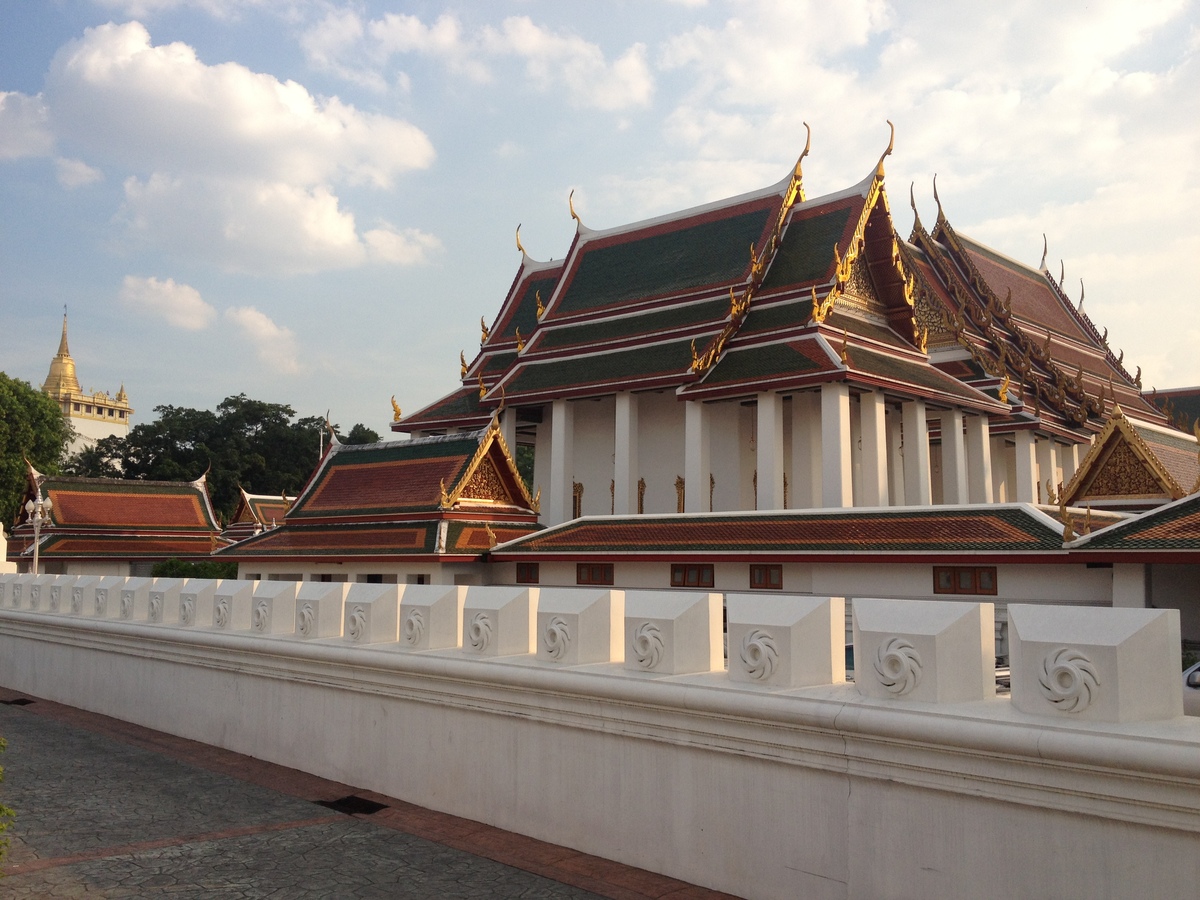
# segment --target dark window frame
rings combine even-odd
[[[540,565],[536,562],[516,562],[515,584],[540,584]]]
[[[750,564],[749,571],[749,587],[753,590],[783,590],[782,564],[761,564]],[[759,577],[756,584],[756,573]]]
[[[612,563],[577,563],[577,585],[599,585],[610,586],[614,584],[614,567]]]
[[[697,588],[701,589],[714,587],[715,581],[715,573],[713,563],[671,563],[670,582],[671,587]]]
[[[932,571],[933,593],[974,596],[996,596],[998,592],[998,575],[996,566],[934,566]],[[949,579],[949,588],[942,585],[943,576]],[[985,583],[990,580],[990,587]]]

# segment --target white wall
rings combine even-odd
[[[732,682],[723,672],[657,678],[610,662],[573,670],[519,657],[486,660],[455,650],[409,653],[394,644],[362,646],[338,638],[316,641],[33,612],[0,608],[0,685],[233,750],[401,799],[750,898],[1031,897],[1191,896],[1200,880],[1200,721],[1185,718],[1115,727],[1021,714],[1005,699],[950,704],[867,700],[849,683],[782,691]]]
[[[677,509],[676,478],[683,475],[685,470],[684,438],[685,428],[685,405],[677,400],[673,392],[637,394],[639,405],[638,421],[639,439],[638,453],[640,476],[647,482],[643,511],[647,514],[676,513]],[[604,489],[607,495],[607,480]]]
[[[612,498],[610,487],[614,473],[615,399],[610,396],[591,400],[574,401],[574,454],[571,463],[574,480],[585,486],[582,501],[582,515],[609,515],[612,509]]]

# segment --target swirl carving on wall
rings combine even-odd
[[[424,613],[419,609],[411,609],[403,620],[402,631],[404,642],[411,646],[417,646],[421,644],[425,631]]]
[[[356,642],[360,642],[365,638],[367,630],[367,615],[363,606],[359,605],[355,605],[352,609],[347,621],[347,632],[349,637]]]
[[[1069,713],[1081,712],[1091,705],[1099,689],[1099,677],[1095,667],[1085,654],[1077,650],[1062,647],[1047,654],[1042,663],[1039,682],[1043,696],[1057,708]]]
[[[298,629],[301,634],[305,636],[311,636],[314,631],[315,625],[315,611],[311,603],[304,603],[298,615]]]
[[[468,642],[475,651],[484,652],[489,646],[491,641],[493,628],[491,620],[487,613],[479,612],[473,618],[468,629]]]
[[[257,631],[262,632],[266,631],[270,622],[270,609],[265,599],[260,599],[255,604],[252,611],[252,628]]]
[[[745,636],[742,642],[740,657],[744,670],[752,679],[766,681],[774,673],[778,657],[778,651],[773,638],[768,632],[758,629],[752,629]]]
[[[543,635],[543,642],[550,658],[557,661],[563,658],[570,646],[572,638],[568,624],[561,616],[553,616],[549,621]]]
[[[662,660],[664,649],[664,642],[660,629],[651,622],[644,622],[635,629],[632,640],[633,655],[640,666],[648,670],[656,668]]]
[[[898,637],[893,637],[880,644],[874,662],[874,667],[881,684],[889,691],[898,696],[903,696],[915,689],[921,680],[923,665],[920,655],[910,642]]]
[[[221,598],[217,600],[214,611],[214,620],[216,627],[224,629],[228,627],[230,622],[230,611],[228,598]]]

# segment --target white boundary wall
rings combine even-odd
[[[303,640],[297,636],[71,614],[30,609],[26,585],[14,607],[10,576],[0,576],[0,685],[233,750],[552,842],[744,896],[790,898],[1191,896],[1200,877],[1200,720],[1176,715],[1156,721],[1089,722],[1051,705],[1034,715],[983,689],[973,701],[921,702],[905,694],[922,672],[953,681],[952,666],[978,667],[989,629],[916,602],[875,608],[858,650],[860,684],[878,659],[880,679],[891,672],[886,698],[864,697],[859,685],[836,682],[836,660],[824,686],[780,688],[758,674],[779,619],[740,604],[738,625],[758,642],[730,648],[730,666],[745,666],[751,678],[734,682],[724,670],[667,675],[653,652],[652,620],[663,636],[700,606],[720,616],[719,604],[626,599],[603,606],[643,642],[622,647],[624,659],[569,667],[528,654],[489,658],[461,648],[417,652],[404,649],[415,626],[407,618],[441,587],[396,587],[398,641],[366,644],[344,628],[341,637]],[[1088,619],[1087,645],[1113,648],[1110,658],[1090,649],[1094,692],[1116,682],[1134,634],[1138,641],[1178,639],[1178,617],[1167,610],[1071,610],[1086,615],[1145,614],[1148,624]],[[560,610],[557,641],[569,635],[567,589],[543,589],[529,600],[534,613]],[[822,617],[809,614],[789,627],[830,629],[838,607],[831,601]],[[455,603],[482,609],[488,588],[458,589]],[[345,621],[362,621],[354,586],[344,602]],[[1078,626],[1063,618],[1048,639],[1061,642]],[[1038,640],[1035,621],[1023,639]],[[989,609],[971,614],[986,623]]]

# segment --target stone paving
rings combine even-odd
[[[611,898],[615,900],[717,898],[726,896],[671,879],[239,755],[42,700],[22,706],[23,696],[0,688],[0,733],[8,742],[0,800],[17,811],[0,898],[111,898],[139,896],[258,898]],[[350,797],[381,806],[376,812],[348,814],[319,804]]]

